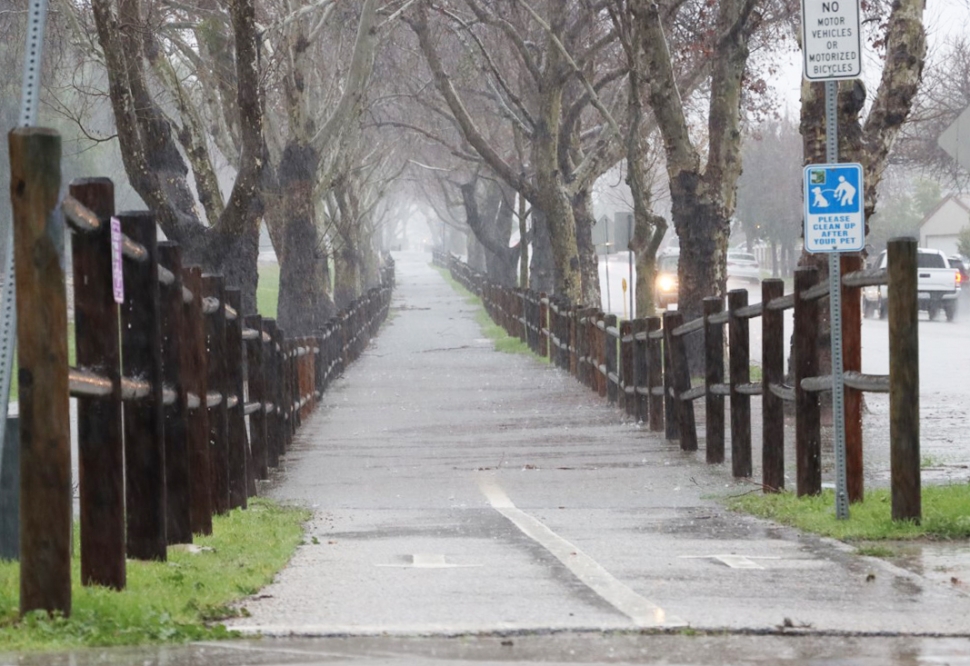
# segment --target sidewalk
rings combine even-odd
[[[314,508],[305,543],[275,583],[244,604],[250,615],[228,623],[235,629],[270,634],[335,635],[417,634],[449,635],[484,632],[545,632],[572,629],[699,629],[755,631],[970,634],[970,599],[953,586],[940,585],[876,559],[858,556],[851,547],[726,511],[715,498],[750,491],[753,485],[733,482],[729,465],[706,466],[702,451],[690,454],[637,426],[559,370],[533,357],[496,353],[473,319],[478,306],[465,303],[429,265],[428,254],[400,254],[395,257],[398,284],[390,320],[362,358],[333,386],[288,453],[270,495]]]

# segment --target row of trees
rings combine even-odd
[[[702,296],[725,292],[727,244],[736,210],[745,128],[772,113],[771,55],[792,45],[799,3],[789,0],[487,0],[274,0],[257,4],[252,0],[59,0],[54,6],[49,104],[97,140],[116,140],[130,186],[157,214],[164,233],[186,247],[191,260],[228,275],[254,305],[259,229],[265,223],[281,265],[280,325],[298,334],[313,329],[377,278],[378,250],[396,236],[394,225],[419,209],[446,225],[470,230],[489,273],[501,283],[520,282],[594,306],[601,302],[593,240],[592,196],[596,182],[622,164],[634,211],[639,313],[650,312],[655,256],[669,224],[654,203],[659,189],[669,195],[669,217],[681,243],[680,301],[689,315],[699,309]],[[859,82],[839,86],[841,154],[866,165],[866,211],[872,213],[889,151],[914,103],[924,60],[923,0],[872,1],[866,4],[869,37],[883,56],[883,73],[871,97]],[[799,144],[770,148],[801,151],[807,161],[825,161],[821,85],[803,85]],[[781,198],[744,202],[752,219],[780,216]],[[107,105],[112,113],[109,132],[97,113]],[[761,132],[781,137],[777,125]],[[516,226],[521,240],[509,246]],[[788,243],[798,223],[781,238]]]

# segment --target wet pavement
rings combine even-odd
[[[568,665],[619,664],[638,664],[724,666],[735,664],[759,666],[963,666],[970,664],[970,644],[966,639],[880,636],[776,635],[652,635],[584,633],[548,633],[537,635],[518,635],[452,638],[388,638],[268,639],[196,644],[182,648],[89,650],[66,655],[35,655],[7,661],[0,657],[0,664],[25,666],[269,666],[351,665],[356,666],[474,664],[478,666],[518,664]]]
[[[242,604],[245,616],[227,623],[233,629],[264,639],[146,650],[96,650],[60,656],[0,658],[0,664],[279,664],[382,663],[970,664],[970,600],[955,563],[912,558],[926,566],[905,568],[857,553],[853,547],[724,510],[720,498],[754,491],[752,482],[731,479],[729,465],[706,466],[702,451],[688,454],[610,408],[565,373],[531,356],[496,353],[473,319],[478,307],[460,298],[428,264],[427,254],[397,255],[398,283],[390,320],[359,361],[329,391],[288,452],[279,475],[263,493],[313,508],[305,542],[273,584]]]

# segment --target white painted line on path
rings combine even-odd
[[[493,508],[514,524],[522,532],[545,548],[585,585],[619,611],[629,617],[639,627],[671,627],[688,626],[685,621],[667,614],[662,608],[641,596],[619,581],[594,560],[572,544],[556,534],[540,521],[516,508],[510,499],[491,476],[479,476],[479,487]]]
[[[681,556],[681,559],[712,559],[720,562],[731,568],[738,569],[754,569],[763,570],[764,568],[754,560],[777,560],[781,558],[770,556],[748,556],[732,554],[713,554],[696,556],[689,555]]]
[[[395,568],[445,569],[448,568],[459,568],[478,567],[482,565],[478,564],[457,564],[447,562],[444,554],[419,554],[421,553],[407,556],[411,559],[411,563],[381,563],[374,565],[378,567]]]

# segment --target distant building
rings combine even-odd
[[[970,225],[970,195],[950,195],[937,205],[919,224],[919,245],[923,247],[940,250],[949,255],[957,254],[958,233],[965,228]]]

